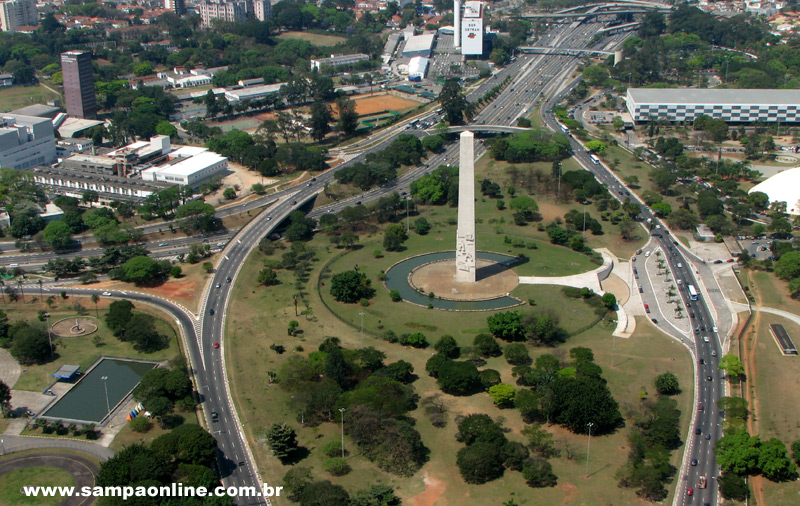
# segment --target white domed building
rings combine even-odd
[[[770,203],[777,202],[786,202],[786,213],[793,215],[800,215],[800,166],[780,172],[751,188],[747,193],[760,192],[765,193],[769,198]]]

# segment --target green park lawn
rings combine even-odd
[[[4,506],[54,506],[61,503],[63,498],[59,496],[53,497],[30,497],[22,494],[21,490],[22,485],[41,486],[73,486],[75,482],[71,474],[64,470],[54,467],[30,467],[10,472],[0,476],[0,499]]]
[[[333,46],[345,42],[346,38],[339,36],[302,31],[287,31],[289,32],[284,32],[277,36],[278,39],[296,39],[305,40],[316,46],[322,47],[327,46]]]
[[[40,84],[34,86],[16,86],[0,88],[0,112],[7,112],[34,104],[45,104],[48,100],[59,98],[59,95],[54,93]]]
[[[98,305],[100,320],[95,320],[98,325],[98,332],[85,336],[62,338],[53,336],[53,343],[56,348],[55,360],[42,364],[36,364],[23,367],[23,371],[13,388],[28,391],[41,391],[55,380],[50,376],[62,365],[79,365],[83,369],[89,366],[102,355],[153,360],[165,360],[174,358],[181,353],[176,332],[171,323],[161,318],[163,313],[142,303],[137,303],[135,310],[156,316],[155,325],[157,330],[168,337],[169,347],[149,354],[140,352],[134,349],[131,343],[122,342],[114,336],[103,321],[109,301],[101,299]],[[63,301],[57,296],[54,308],[49,310],[41,302],[31,303],[29,298],[24,305],[21,301],[4,305],[3,309],[8,315],[11,322],[23,319],[36,320],[38,310],[43,309],[50,312],[50,322],[54,323],[60,319],[77,316],[72,306],[77,300],[86,309],[86,316],[96,317],[94,305],[89,298],[72,296]],[[95,336],[100,336],[101,342],[98,347],[93,340]]]
[[[254,251],[242,267],[226,317],[226,333],[223,345],[232,394],[262,475],[281,478],[289,468],[271,456],[264,442],[264,431],[275,422],[287,422],[297,431],[299,442],[309,453],[298,465],[313,467],[313,476],[340,484],[352,492],[378,481],[391,485],[405,501],[425,490],[425,480],[442,483],[440,503],[499,504],[512,497],[520,504],[551,504],[569,499],[569,504],[631,504],[638,500],[633,490],[618,489],[615,474],[627,457],[627,427],[607,436],[593,438],[589,478],[584,478],[586,438],[555,426],[548,427],[565,453],[551,461],[560,483],[552,489],[530,489],[518,472],[507,472],[503,478],[480,486],[464,484],[455,465],[455,454],[462,445],[455,440],[455,416],[481,412],[503,418],[510,440],[523,441],[520,432],[524,425],[518,410],[498,410],[485,392],[464,398],[441,394],[433,379],[425,373],[425,363],[433,352],[387,343],[371,335],[387,328],[399,333],[422,331],[432,343],[442,335],[451,333],[462,346],[470,344],[476,333],[485,330],[487,313],[459,313],[424,309],[405,303],[392,303],[377,276],[381,269],[414,253],[431,250],[427,242],[442,245],[437,249],[450,249],[452,231],[445,230],[446,217],[456,211],[437,207],[438,214],[429,217],[435,228],[426,237],[411,235],[406,251],[376,259],[371,255],[379,236],[361,238],[364,247],[338,258],[330,272],[349,269],[355,264],[372,279],[378,293],[368,308],[330,301],[327,285],[316,289],[322,267],[338,252],[319,236],[308,244],[317,251],[318,260],[313,263],[309,283],[302,288],[306,303],[300,302],[296,317],[293,296],[298,292],[292,272],[278,271],[280,285],[261,287],[254,282],[267,257]],[[317,427],[303,426],[289,407],[287,393],[269,379],[269,372],[277,372],[291,355],[312,352],[326,337],[339,337],[346,348],[361,347],[358,311],[365,311],[364,344],[386,352],[388,363],[401,359],[411,362],[420,378],[412,384],[421,398],[440,394],[448,406],[448,425],[440,430],[432,426],[420,407],[411,414],[426,446],[431,450],[430,461],[412,477],[405,479],[385,473],[356,453],[347,459],[354,471],[344,477],[333,477],[322,471],[322,447],[340,436],[338,423],[325,423]],[[553,350],[529,347],[532,357],[551,351],[565,357],[572,346],[591,346],[624,416],[636,407],[642,387],[653,394],[652,379],[658,374],[671,369],[689,390],[678,397],[679,407],[685,415],[691,407],[691,359],[685,350],[642,320],[633,339],[616,339],[616,366],[611,368],[611,326],[601,322]],[[565,299],[558,288],[538,286],[518,288],[515,295],[536,300],[537,308],[555,310],[566,330],[575,330],[596,319],[591,308],[580,300]],[[501,358],[490,359],[485,367],[498,369],[506,383],[514,384],[509,365]],[[287,336],[289,320],[299,320],[301,333],[295,337]],[[325,307],[324,301],[352,325],[346,325]],[[530,251],[532,259],[546,254],[542,248]],[[549,257],[541,262],[555,262],[570,250],[563,249],[563,255]],[[269,346],[282,344],[286,351],[280,355]],[[355,449],[346,437],[345,445],[352,453]],[[672,454],[677,464],[681,448]],[[683,416],[684,434],[689,417]],[[272,258],[280,258],[280,250]]]

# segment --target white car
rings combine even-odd
[[[708,336],[704,336],[703,338],[704,342],[709,343],[710,341]]]
[[[110,296],[112,295],[111,292],[106,291],[101,294],[104,296]]]
[[[712,330],[714,333],[718,333],[718,329],[715,325],[713,328],[712,326]]]
[[[645,252],[645,257],[649,257],[650,255],[650,251],[646,251],[648,252]]]

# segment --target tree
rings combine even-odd
[[[96,308],[96,315],[99,319],[99,311],[97,305],[99,301],[99,296],[96,294],[92,294],[91,299],[91,301],[95,304]]]
[[[355,270],[351,270],[335,274],[331,279],[331,287],[330,292],[337,301],[348,303],[355,303],[364,298],[369,299],[374,295],[375,291],[371,286],[371,282],[364,273]]]
[[[137,284],[143,284],[150,283],[163,279],[165,273],[159,261],[147,256],[139,256],[128,259],[122,267],[125,280]]]
[[[496,337],[508,341],[515,341],[524,339],[522,324],[522,315],[516,311],[510,311],[506,312],[499,312],[487,318],[487,322],[490,332]]]
[[[493,337],[488,334],[482,333],[475,336],[473,340],[473,345],[483,357],[490,357],[499,356],[502,352],[501,347]]]
[[[23,365],[41,364],[52,358],[52,349],[50,346],[47,331],[42,327],[38,325],[31,325],[26,322],[24,325],[16,325],[11,329],[12,344],[10,350],[11,355]]]
[[[383,246],[388,251],[399,251],[402,245],[408,238],[404,226],[398,223],[394,223],[387,226],[384,232]]]
[[[457,358],[460,354],[460,349],[455,339],[450,335],[444,335],[435,343],[434,348],[437,352],[442,354],[449,358]]]
[[[72,243],[72,231],[68,224],[60,220],[48,223],[42,233],[43,240],[52,248],[56,250],[67,248]]]
[[[789,281],[790,280],[800,277],[800,251],[790,251],[781,255],[775,265],[775,274],[782,279]]]
[[[336,106],[339,118],[338,119],[338,127],[345,135],[350,136],[354,134],[358,126],[358,114],[355,108],[355,102],[348,97],[343,96],[336,99]]]
[[[680,393],[679,382],[677,376],[670,372],[666,372],[657,376],[654,381],[655,387],[659,394],[664,395],[676,395]]]
[[[177,128],[168,121],[160,121],[156,126],[156,134],[161,135],[167,136],[171,138],[176,138],[178,133]]]
[[[312,218],[307,218],[301,211],[294,211],[290,216],[290,224],[285,233],[285,237],[291,242],[306,241],[312,238],[314,229],[318,223]]]
[[[5,417],[10,410],[11,406],[10,402],[12,398],[11,391],[7,384],[0,380],[0,411],[3,415]]]
[[[797,479],[797,467],[788,456],[785,444],[780,440],[776,438],[772,438],[761,443],[759,450],[758,467],[763,475],[771,481],[779,482]]]
[[[744,366],[736,354],[727,354],[720,360],[719,367],[720,370],[724,370],[730,378],[739,378],[745,375],[745,371]]]
[[[128,300],[117,300],[110,303],[105,319],[106,324],[116,337],[120,337],[124,332],[127,327],[130,320],[133,315],[132,310],[135,306]]]
[[[454,79],[449,79],[444,84],[437,100],[441,103],[447,122],[453,125],[459,125],[463,123],[465,114],[469,117],[469,105],[463,93],[458,80]]]
[[[489,388],[488,391],[495,405],[502,408],[514,406],[515,391],[516,392],[514,387],[506,384],[500,383]]]
[[[430,223],[423,217],[418,217],[414,222],[414,230],[420,235],[426,235],[430,231],[431,227]]]
[[[279,283],[278,277],[276,272],[270,268],[263,268],[259,273],[257,279],[258,283],[263,285],[268,286],[274,285]]]
[[[295,431],[285,423],[274,423],[267,432],[266,437],[269,446],[274,456],[282,461],[286,461],[297,451],[298,447]]]
[[[469,362],[460,362],[447,360],[438,368],[437,375],[437,382],[442,390],[453,395],[469,395],[479,390],[481,386],[479,374],[475,365]]]
[[[506,346],[504,352],[504,356],[508,363],[514,365],[520,365],[529,364],[531,361],[528,351],[524,343],[511,343]]]
[[[309,468],[296,466],[290,469],[284,476],[283,481],[284,489],[288,499],[295,502],[298,502],[305,487],[312,483],[311,472]]]
[[[744,501],[749,497],[750,493],[749,489],[743,477],[733,472],[724,472],[719,478],[719,489],[721,494],[724,498],[729,500]]]
[[[332,120],[332,115],[330,107],[324,101],[314,101],[311,106],[311,118],[310,122],[312,138],[318,141],[322,140],[330,131],[330,123]]]
[[[497,445],[485,442],[477,442],[458,451],[457,456],[457,462],[461,475],[465,482],[473,484],[482,484],[500,478],[504,472],[504,467],[503,465],[504,457]]]
[[[167,337],[157,331],[154,325],[154,318],[149,315],[141,313],[134,313],[120,339],[126,342],[131,342],[136,350],[146,353],[150,353],[168,347],[169,343]]]
[[[603,304],[607,309],[611,310],[615,310],[617,306],[617,299],[613,293],[608,292],[603,295],[601,300]]]
[[[434,153],[439,152],[443,148],[444,144],[444,138],[440,135],[428,135],[421,139],[422,146],[429,151]]]
[[[350,500],[349,494],[342,486],[332,484],[329,480],[313,482],[305,486],[300,496],[300,506],[335,506],[348,505]],[[286,2],[292,5],[293,2]]]
[[[715,449],[718,463],[724,472],[733,472],[739,474],[751,474],[756,471],[758,465],[760,440],[758,436],[752,437],[745,431],[728,431],[716,444]]]
[[[557,485],[557,476],[553,473],[551,464],[546,460],[542,458],[533,458],[525,462],[522,473],[525,480],[528,485],[535,488],[550,487]]]
[[[223,197],[229,200],[232,200],[236,198],[236,190],[231,187],[227,187],[223,192]]]

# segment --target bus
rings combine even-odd
[[[687,289],[690,296],[690,299],[694,301],[698,300],[698,293],[693,285],[689,284],[688,286],[687,284]]]
[[[564,134],[569,134],[570,132],[569,128],[563,124],[559,123],[559,126],[561,130]]]
[[[593,163],[597,165],[601,164],[600,163],[600,159],[595,155],[591,155],[590,158],[592,162]]]

